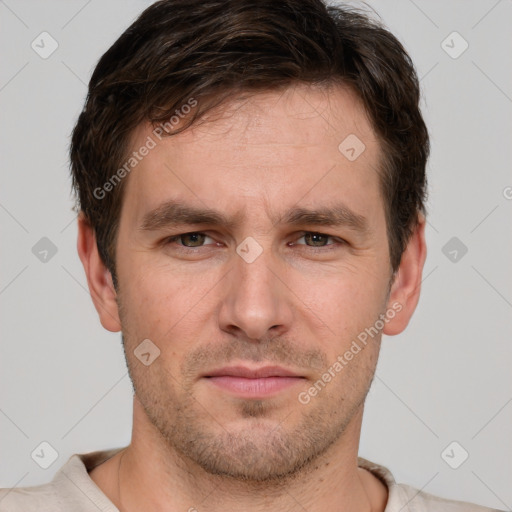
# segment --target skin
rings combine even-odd
[[[78,250],[102,325],[111,332],[123,331],[126,359],[135,390],[132,441],[126,449],[91,471],[90,476],[121,511],[150,510],[247,511],[273,510],[344,511],[384,511],[388,490],[379,479],[356,465],[364,404],[375,370],[381,343],[380,332],[305,405],[298,400],[299,393],[307,391],[348,348],[356,337],[396,304],[402,307],[382,328],[387,336],[403,332],[417,305],[426,255],[424,218],[420,216],[394,279],[391,270],[383,202],[377,170],[381,155],[378,140],[355,94],[343,87],[317,88],[303,85],[234,99],[178,135],[162,139],[127,177],[116,248],[117,292],[98,254],[94,233],[82,214],[79,219]],[[278,364],[304,377],[288,388],[264,399],[242,398],[214,385],[203,375],[217,368],[236,365],[255,367]],[[181,225],[148,232],[139,228],[146,213],[172,197],[194,206],[215,208],[231,218],[239,214],[239,225]],[[279,215],[296,206],[311,208],[329,206],[340,201],[368,221],[367,234],[342,226],[332,227],[304,224],[299,227],[275,222]],[[353,163],[340,153],[337,146],[352,133],[367,147]],[[160,356],[147,367],[136,358],[133,351],[147,338],[160,349]],[[249,235],[257,241],[263,252],[250,264],[238,255],[235,248]],[[153,128],[141,124],[132,136],[133,149],[142,145]],[[205,233],[205,238],[182,237],[166,243],[169,237],[192,232]],[[323,233],[330,236],[313,240],[304,233]]]

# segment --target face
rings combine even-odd
[[[373,377],[378,355],[383,315],[388,318],[391,273],[383,201],[377,171],[380,154],[378,142],[359,102],[350,91],[339,87],[316,89],[303,86],[236,99],[180,134],[160,140],[149,126],[140,126],[133,137],[133,150],[144,145],[150,136],[155,145],[127,178],[116,249],[116,264],[119,286],[117,298],[127,361],[137,397],[148,419],[161,435],[168,447],[211,473],[255,481],[273,480],[297,473],[339,442],[362,406]],[[145,365],[134,354],[142,340],[151,340],[148,360],[161,351],[151,364]],[[235,368],[266,373],[237,374]],[[364,143],[365,150],[354,160],[360,150],[358,139]],[[339,145],[350,135],[348,147]]]

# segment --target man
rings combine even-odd
[[[71,154],[73,184],[79,198],[78,251],[102,325],[111,332],[121,331],[127,364],[134,387],[133,435],[129,447],[72,456],[48,485],[1,491],[1,511],[143,511],[297,510],[318,511],[489,511],[481,506],[439,498],[396,482],[388,469],[357,456],[364,403],[374,375],[382,334],[394,335],[404,331],[417,305],[425,256],[425,167],[429,150],[428,134],[418,107],[419,87],[413,65],[399,42],[383,28],[347,7],[327,7],[319,0],[186,0],[164,0],[149,7],[102,57],[90,80],[88,100],[73,132]]]

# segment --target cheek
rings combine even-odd
[[[294,281],[290,286],[302,301],[304,313],[309,316],[315,316],[324,324],[324,328],[330,337],[334,335],[344,339],[348,335],[353,335],[355,331],[371,325],[382,311],[387,293],[385,276],[356,269],[345,270],[326,274],[318,274],[312,279],[303,275],[294,275]]]
[[[131,334],[132,340],[149,338],[167,355],[179,356],[180,353],[192,348],[191,340],[201,339],[197,335],[211,317],[212,305],[216,283],[219,279],[214,272],[194,276],[174,271],[167,266],[149,265],[139,262],[132,262],[130,268],[134,269],[128,277],[124,279],[123,298],[124,309],[123,328],[126,327]],[[177,343],[183,340],[187,343]]]

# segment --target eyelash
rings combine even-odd
[[[303,238],[308,234],[317,235],[331,239],[336,240],[336,242],[325,246],[309,246],[306,244],[298,244],[313,250],[313,252],[323,252],[337,249],[337,246],[347,245],[346,241],[338,237],[324,233],[311,231],[303,231],[298,239]],[[172,244],[187,235],[203,235],[210,236],[203,232],[187,232],[164,239],[162,244],[167,245]],[[180,248],[177,250],[183,250],[187,252],[198,252],[196,251],[206,246],[190,247],[179,244],[176,245]]]

